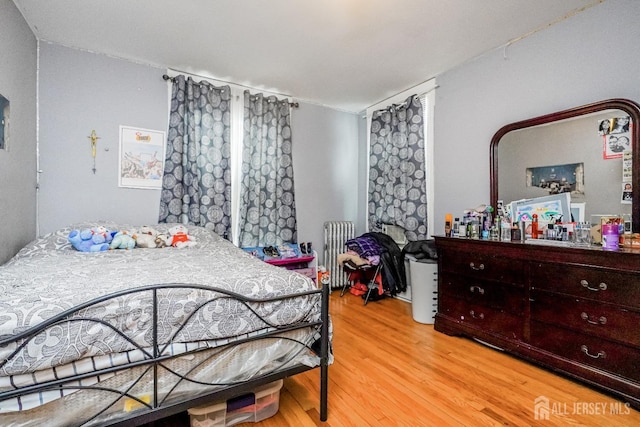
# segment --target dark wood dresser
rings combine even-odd
[[[435,329],[449,335],[464,335],[585,382],[616,395],[640,410],[640,250],[607,251],[598,247],[588,248],[436,237],[438,253],[438,311],[435,321]]]

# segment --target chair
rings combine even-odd
[[[348,260],[343,263],[343,268],[351,277],[351,273],[360,273],[364,279],[368,281],[367,286],[367,291],[364,297],[364,306],[368,303],[372,290],[377,290],[376,279],[380,272],[382,267],[382,262],[375,265],[370,264],[356,265]],[[342,288],[340,296],[342,297],[346,291],[347,287],[353,285],[349,282],[345,282]]]

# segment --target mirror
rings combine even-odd
[[[515,200],[545,196],[570,191],[571,201],[584,216],[584,220],[589,221],[592,215],[611,215],[626,214],[631,215],[633,232],[640,232],[640,106],[632,101],[624,99],[611,99],[506,125],[495,134],[490,144],[490,179],[491,205],[495,207],[498,199],[508,203]],[[623,155],[627,148],[631,150],[631,154]],[[636,190],[629,193],[629,187]],[[627,116],[630,123],[625,123]]]

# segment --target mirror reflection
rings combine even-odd
[[[592,215],[631,214],[631,191],[626,191],[625,184],[631,188],[631,170],[623,175],[623,152],[630,150],[629,115],[622,110],[607,110],[599,113],[548,124],[520,129],[507,133],[500,141],[498,149],[500,165],[498,176],[498,197],[506,202],[526,198],[532,198],[567,192],[571,193],[571,203],[584,203],[585,221]],[[624,123],[624,127],[616,127],[613,123]]]
[[[640,233],[640,173],[637,168],[640,163],[640,106],[632,101],[624,99],[611,99],[509,124],[498,130],[491,142],[491,204],[495,206],[498,200],[508,203],[518,200],[569,194],[572,206],[571,213],[574,218],[562,218],[562,221],[590,221],[597,215],[631,218],[632,231]]]

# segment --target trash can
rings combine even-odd
[[[413,319],[417,322],[425,324],[433,324],[437,310],[437,261],[432,259],[417,259],[410,255],[404,255],[409,262],[409,272],[411,287],[411,299]]]

